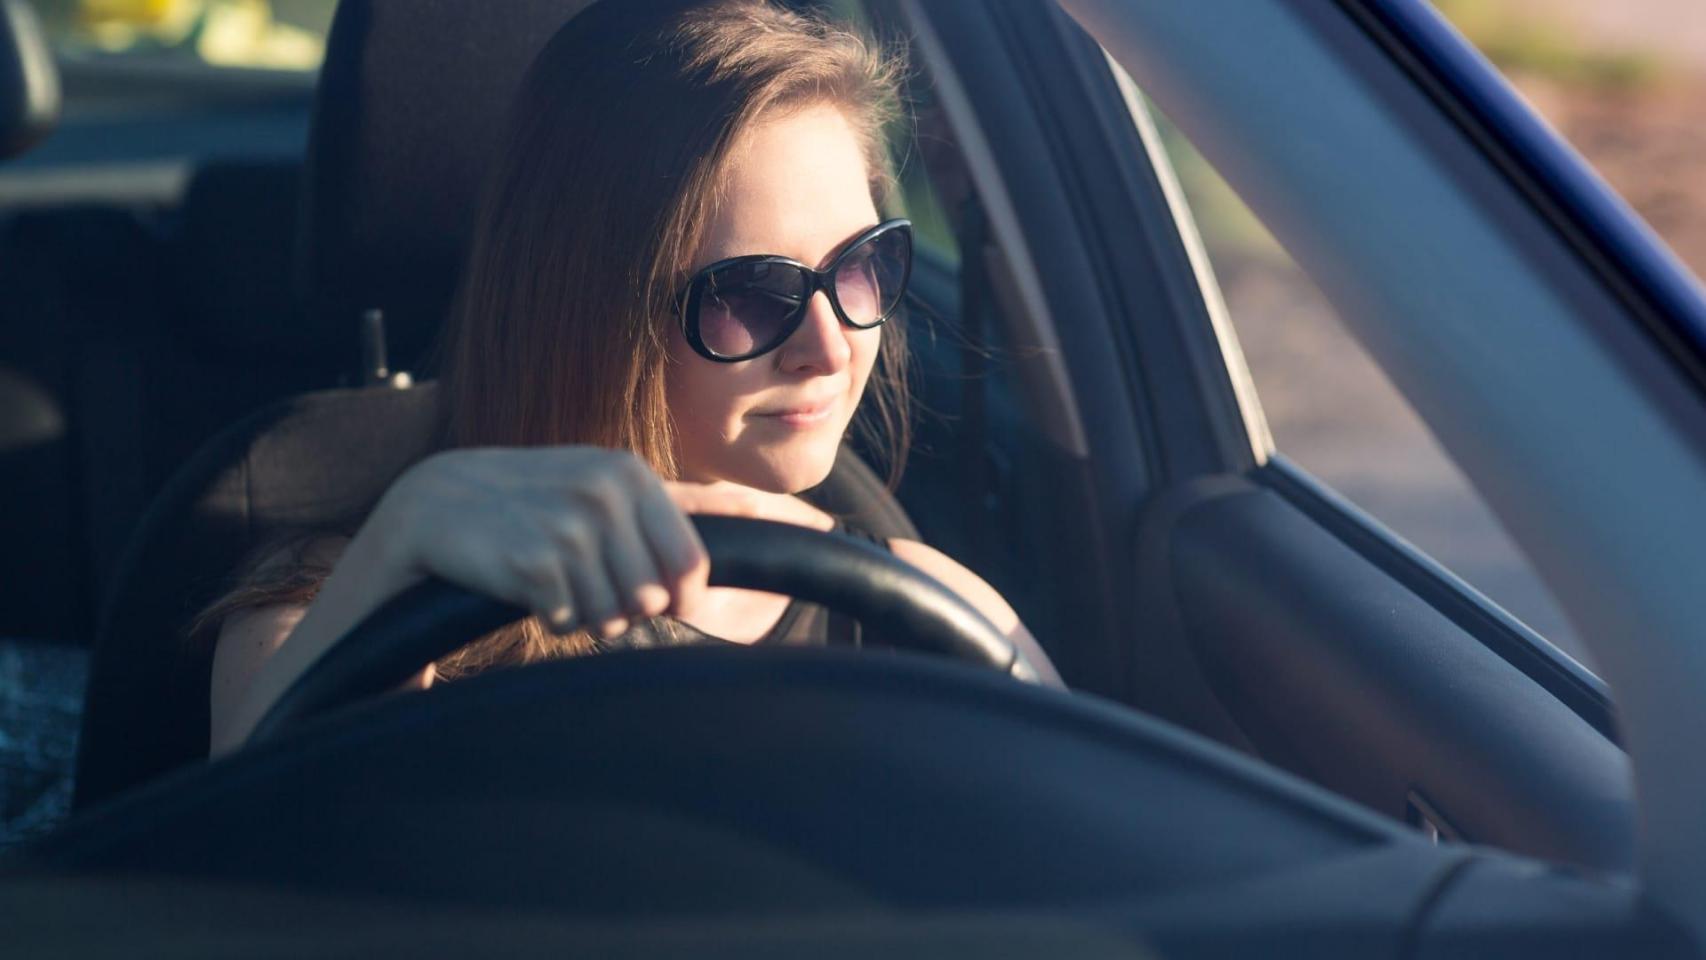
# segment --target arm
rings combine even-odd
[[[263,666],[285,643],[308,613],[309,604],[282,603],[236,611],[220,624],[213,657],[210,696],[210,755],[218,755],[240,743],[241,708],[252,684],[263,674]],[[303,559],[316,566],[332,570],[349,543],[345,538],[326,538],[309,545]],[[435,670],[430,664],[398,690],[426,689],[435,679]],[[261,574],[296,560],[287,552],[270,557],[260,568]]]
[[[384,602],[430,575],[527,609],[553,630],[564,632],[586,626],[612,636],[626,628],[628,616],[650,616],[692,606],[703,595],[708,564],[695,532],[656,474],[630,454],[589,447],[465,449],[437,454],[411,468],[389,488],[353,538],[343,545],[329,574],[307,608],[286,606],[247,611],[222,625],[210,694],[212,753],[240,746],[266,711],[330,646]]]

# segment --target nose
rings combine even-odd
[[[850,363],[852,350],[845,329],[836,315],[826,293],[820,290],[816,292],[808,303],[807,312],[800,325],[779,350],[779,365],[783,371],[824,374],[837,372]]]

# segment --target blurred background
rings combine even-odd
[[[1706,276],[1706,3],[1695,0],[1436,0],[1436,6],[1501,69],[1528,101],[1594,165],[1699,276]]]
[[[239,68],[311,71],[318,68],[336,0],[34,0],[34,5],[54,35],[61,57],[87,63],[109,57]]]
[[[1345,331],[1334,311],[1225,184],[1162,118],[1163,133],[1204,240],[1279,450],[1554,643],[1587,663],[1579,638],[1528,562],[1402,397]],[[1698,275],[1706,275],[1706,2],[1687,0],[1434,0],[1436,9],[1485,55],[1539,113],[1587,159]]]

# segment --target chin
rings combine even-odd
[[[774,493],[794,494],[821,484],[832,469],[841,436],[837,434],[832,438],[805,440],[785,445],[769,446],[751,451],[731,450],[727,469],[719,471],[726,480]]]

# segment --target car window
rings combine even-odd
[[[1316,285],[1192,144],[1151,104],[1162,139],[1213,270],[1208,282],[1217,283],[1253,380],[1276,450],[1579,660],[1586,662],[1586,652],[1556,601],[1529,562],[1416,412],[1351,334]]]
[[[953,226],[931,181],[919,152],[919,145],[911,128],[894,131],[890,139],[895,145],[896,188],[891,195],[883,216],[905,216],[913,222],[914,242],[921,249],[948,263],[958,262],[958,245]]]
[[[952,151],[952,145],[931,130],[937,109],[934,90],[926,76],[915,72],[907,78],[905,94],[907,109],[899,111],[885,133],[894,151],[891,157],[895,181],[882,210],[883,217],[908,217],[913,223],[914,242],[918,249],[932,255],[945,264],[958,264],[958,247],[954,227],[930,178],[925,156],[931,149]],[[879,25],[863,0],[821,0],[817,5],[833,17],[849,21],[887,45],[905,45],[893,26]]]
[[[1706,125],[1706,8],[1696,0],[1485,0],[1432,0],[1436,9],[1492,62],[1536,111],[1580,152],[1697,275],[1706,276],[1706,155],[1700,130]]]
[[[312,72],[320,65],[336,0],[32,0],[62,61],[118,61],[133,64]]]

